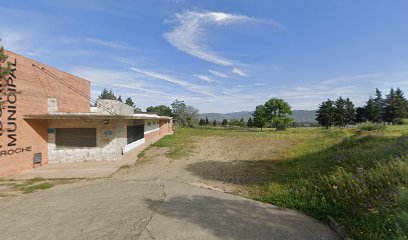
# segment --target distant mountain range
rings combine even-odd
[[[202,118],[208,117],[209,121],[213,121],[214,120],[218,121],[218,122],[223,120],[224,119],[238,119],[238,120],[242,118],[246,121],[251,117],[253,112],[251,111],[242,111],[240,112],[236,112],[221,114],[223,113],[203,113],[199,114],[199,117]],[[315,122],[316,112],[315,110],[293,110],[293,113],[291,117],[293,118],[295,122]]]

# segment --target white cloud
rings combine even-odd
[[[124,45],[116,42],[103,40],[102,39],[92,38],[85,38],[84,41],[91,43],[97,44],[103,46],[115,49],[131,49],[131,47],[127,46]]]
[[[262,22],[262,21],[243,15],[234,14],[219,12],[208,12],[184,11],[184,12],[176,14],[174,21],[168,21],[176,24],[172,31],[165,33],[164,36],[169,43],[181,51],[206,61],[223,66],[235,66],[236,61],[224,57],[219,53],[213,51],[205,44],[205,40],[208,38],[208,31],[205,29],[210,25],[220,26],[234,24],[239,24],[253,22]],[[278,23],[273,22],[275,27],[281,27]]]
[[[8,30],[3,28],[0,32],[0,37],[1,41],[0,44],[6,48],[8,50],[19,52],[26,47],[25,41],[28,37],[27,34],[22,33],[17,31]]]
[[[362,74],[352,75],[337,77],[332,79],[321,81],[321,84],[325,84],[325,85],[341,83],[352,81],[361,80],[371,80],[376,79],[382,75],[378,73],[370,73],[368,74]]]
[[[229,76],[223,73],[216,71],[210,69],[209,71],[208,69],[209,72],[215,76],[221,77],[224,78],[229,78]]]
[[[247,76],[247,74],[245,73],[240,69],[236,67],[234,67],[232,71],[234,73],[243,77]]]
[[[209,83],[216,82],[218,81],[212,79],[208,76],[205,75],[193,74],[193,76],[201,80]]]
[[[199,93],[210,96],[215,97],[215,95],[211,93],[206,90],[201,86],[194,84],[188,82],[171,76],[160,73],[149,71],[144,70],[133,67],[130,69],[136,72],[152,78],[169,82],[180,86],[191,91],[192,92]]]

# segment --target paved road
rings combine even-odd
[[[336,235],[326,226],[310,218],[292,211],[281,210],[273,206],[203,188],[168,180],[144,181],[120,180],[98,180],[91,182],[80,182],[60,186],[44,191],[0,200],[0,239],[142,239],[146,240],[157,239],[316,239],[337,239]]]
[[[120,172],[112,177],[95,180],[83,180],[70,184],[58,185],[50,189],[30,194],[0,199],[0,239],[42,239],[130,239],[151,240],[184,239],[188,240],[203,239],[223,239],[230,240],[247,239],[251,240],[262,239],[338,239],[336,234],[327,226],[307,216],[288,210],[283,210],[273,206],[206,188],[207,185],[200,183],[197,177],[189,174],[182,162],[169,161],[160,154],[153,160]]]

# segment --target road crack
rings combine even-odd
[[[151,239],[156,240],[156,238],[152,232],[148,229],[148,226],[153,218],[156,214],[164,202],[165,202],[167,195],[165,191],[165,186],[164,184],[160,184],[160,185],[162,192],[162,197],[160,201],[160,203],[154,211],[151,216],[147,221],[143,229],[147,232],[147,233]],[[140,239],[140,235],[141,237],[143,233],[143,231],[142,231],[138,238],[139,239]]]

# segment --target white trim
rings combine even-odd
[[[141,139],[140,139],[136,141],[126,145],[126,146],[123,147],[123,153],[126,153],[139,146],[145,143],[145,139],[143,138]]]
[[[155,129],[143,132],[145,133],[143,134],[147,134],[160,130],[160,128],[155,128]]]

